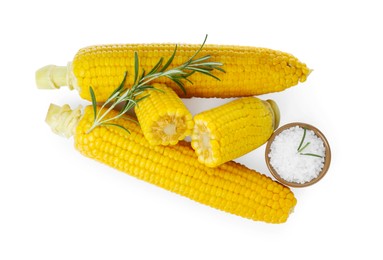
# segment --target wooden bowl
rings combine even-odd
[[[321,131],[320,131],[315,127],[311,125],[305,123],[297,122],[287,124],[277,129],[270,138],[266,146],[265,153],[265,158],[267,166],[274,177],[278,181],[284,185],[297,188],[310,186],[316,183],[324,177],[328,170],[330,165],[331,159],[331,150],[328,142],[326,138]],[[321,171],[317,177],[307,182],[303,183],[291,182],[287,181],[281,177],[275,169],[274,169],[270,163],[270,159],[268,155],[270,152],[270,147],[276,136],[280,134],[283,131],[290,128],[294,127],[298,126],[302,128],[306,128],[307,130],[311,130],[322,140],[325,147],[325,158],[324,165]]]

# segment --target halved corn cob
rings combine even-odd
[[[139,102],[139,103],[135,108],[136,115],[142,130],[145,137],[151,145],[175,145],[179,140],[183,140],[187,136],[191,135],[194,123],[193,120],[192,115],[182,101],[172,89],[163,84],[153,84],[153,87],[157,89],[157,91],[150,90],[145,91],[138,97],[140,98],[149,95],[148,97]]]
[[[116,127],[100,126],[87,134],[94,118],[92,107],[86,107],[82,116],[75,111],[73,115],[66,110],[52,104],[47,115],[47,123],[61,126],[61,131],[74,134],[75,147],[84,155],[109,165],[133,176],[212,207],[247,218],[272,223],[280,223],[285,222],[296,204],[296,200],[292,192],[286,187],[257,172],[235,162],[229,162],[216,168],[209,168],[199,163],[195,154],[189,143],[182,141],[173,146],[151,146],[144,137],[139,126],[124,118],[120,118],[114,122],[132,131],[130,135]],[[65,128],[66,122],[73,122]],[[109,116],[115,116],[112,112]]]
[[[218,81],[213,78],[196,73],[188,78],[195,84],[185,83],[186,94],[172,81],[164,77],[159,78],[157,82],[166,84],[175,90],[180,97],[235,97],[250,96],[280,91],[305,81],[310,72],[306,65],[290,54],[272,49],[252,47],[225,45],[205,45],[198,56],[211,55],[211,61],[221,62],[226,73],[215,73],[222,81]],[[137,51],[140,58],[140,66],[149,72],[161,57],[167,58],[171,56],[175,48],[175,44],[122,44],[120,45],[99,45],[87,47],[79,50],[72,61],[67,66],[61,67],[50,65],[42,68],[36,72],[36,82],[38,87],[55,89],[61,86],[67,86],[71,89],[77,89],[84,99],[90,100],[89,86],[92,86],[99,102],[104,102],[122,80],[125,71],[129,72],[125,85],[129,88],[134,81],[134,52]],[[176,55],[170,67],[176,67],[182,64],[187,60],[199,49],[201,45],[187,44],[182,44],[178,46]]]
[[[279,111],[275,102],[271,100],[264,101],[254,97],[245,97],[230,102],[221,106],[200,113],[194,116],[195,127],[193,131],[191,144],[195,151],[200,162],[210,167],[215,167],[221,164],[239,157],[257,148],[265,143],[270,137],[279,124]]]

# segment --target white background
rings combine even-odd
[[[382,210],[382,157],[381,112],[382,95],[378,93],[382,86],[382,9],[377,1],[198,1],[85,1],[36,1],[3,1],[0,5],[1,46],[0,51],[1,99],[0,142],[0,259],[266,259],[320,259],[337,258],[382,259],[381,236],[383,231]],[[281,125],[295,121],[300,121],[315,125],[328,137],[333,153],[332,163],[326,177],[315,185],[304,189],[293,189],[298,201],[295,211],[285,224],[275,225],[244,219],[212,209],[133,178],[82,156],[74,148],[72,139],[67,140],[53,134],[44,121],[49,103],[77,105],[88,103],[69,90],[51,91],[36,90],[34,78],[35,70],[47,64],[64,65],[71,60],[79,48],[94,44],[113,43],[141,43],[146,42],[201,43],[205,34],[209,34],[207,43],[248,45],[272,48],[292,53],[314,70],[306,82],[283,92],[262,96],[273,99],[279,104],[282,114]],[[269,176],[263,155],[265,146],[237,160]],[[184,101],[194,114],[228,100],[193,100]]]

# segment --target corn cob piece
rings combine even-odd
[[[163,84],[153,84],[153,87],[159,91],[145,91],[138,97],[140,98],[149,95],[149,96],[141,101],[138,106],[135,106],[136,115],[145,137],[151,145],[173,145],[184,139],[187,136],[191,135],[194,123],[193,120],[192,115],[182,101],[172,89]]]
[[[157,83],[164,83],[175,90],[180,97],[217,97],[221,98],[249,96],[281,91],[305,81],[310,72],[307,66],[292,55],[284,52],[265,48],[225,45],[205,45],[197,57],[211,54],[211,61],[221,62],[226,73],[216,73],[220,80],[196,73],[189,78],[194,84],[185,81],[186,95],[181,90],[176,83],[165,77],[157,78]],[[122,44],[120,45],[99,45],[87,47],[79,50],[72,62],[63,67],[52,65],[45,66],[36,72],[36,83],[39,88],[49,88],[54,89],[63,86],[78,90],[82,98],[90,100],[89,87],[92,86],[99,101],[104,102],[122,80],[125,71],[129,72],[125,85],[129,88],[134,81],[134,52],[137,51],[140,58],[140,66],[146,71],[150,71],[161,57],[167,58],[171,56],[175,48],[175,44]],[[182,44],[178,46],[176,55],[170,67],[176,67],[182,64],[192,56],[201,45]]]
[[[215,167],[221,164],[239,157],[263,145],[270,137],[279,124],[279,110],[275,102],[271,100],[264,101],[254,97],[245,97],[233,101],[218,107],[200,113],[194,116],[195,127],[193,131],[191,144],[196,152],[199,161],[209,167]]]
[[[296,204],[296,199],[290,189],[253,170],[234,162],[229,162],[216,168],[209,168],[199,163],[195,154],[189,143],[182,141],[173,146],[151,146],[144,137],[139,126],[125,118],[118,118],[115,123],[123,126],[131,131],[130,136],[118,127],[99,126],[89,133],[87,133],[92,124],[94,114],[91,106],[85,108],[83,115],[78,115],[74,109],[74,115],[69,114],[67,105],[64,110],[55,105],[51,105],[46,120],[49,125],[59,125],[63,126],[68,122],[73,122],[66,127],[59,127],[63,132],[74,134],[75,148],[85,155],[131,175],[135,177],[217,209],[250,219],[272,223],[284,223]],[[112,112],[109,116],[113,116]]]

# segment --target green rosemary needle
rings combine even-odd
[[[169,68],[177,52],[177,46],[176,44],[172,54],[164,65],[164,59],[162,56],[159,60],[147,74],[143,69],[140,75],[140,66],[138,54],[136,51],[134,55],[134,84],[129,88],[124,87],[127,75],[126,71],[124,77],[120,85],[115,89],[97,112],[97,99],[92,87],[89,88],[94,114],[94,121],[88,132],[89,133],[95,128],[102,125],[107,126],[113,126],[118,127],[130,133],[129,130],[120,125],[113,123],[114,120],[124,116],[124,114],[150,95],[150,94],[138,98],[138,96],[147,90],[153,90],[160,91],[151,85],[152,81],[161,77],[169,78],[172,81],[186,94],[184,83],[186,81],[192,84],[193,82],[188,78],[195,73],[201,73],[219,80],[219,78],[211,73],[215,70],[226,72],[220,67],[224,65],[219,62],[209,61],[211,56],[207,55],[197,58],[196,57],[202,49],[207,39],[207,35],[198,50],[186,61],[178,67]],[[105,118],[113,109],[121,105],[122,106],[117,115],[110,118]]]

